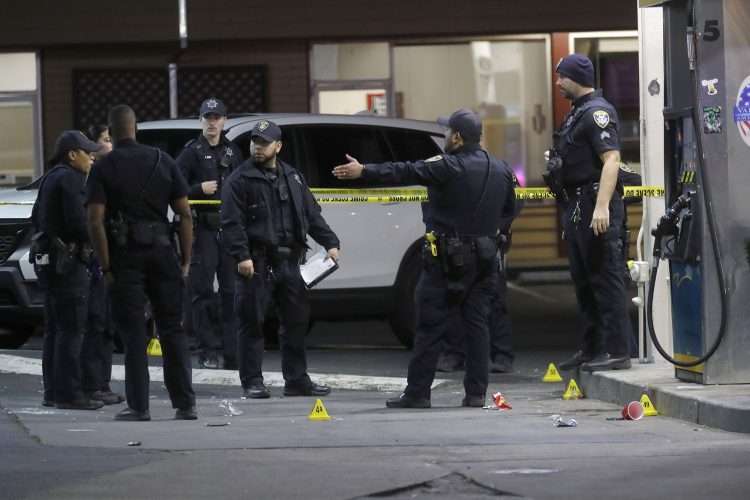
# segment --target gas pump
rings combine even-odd
[[[678,379],[708,384],[750,383],[750,272],[747,242],[750,238],[750,35],[750,2],[742,0],[641,0],[641,6],[661,5],[664,16],[665,77],[664,95],[666,212],[654,229],[653,262],[648,296],[647,319],[654,347],[675,366],[675,375]],[[653,326],[653,298],[657,271],[660,259],[668,260],[670,278],[674,355],[670,356],[659,344]]]

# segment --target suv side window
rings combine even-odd
[[[385,130],[386,138],[390,146],[396,161],[413,161],[426,159],[442,153],[435,140],[431,135],[425,132],[403,129],[390,128]]]
[[[304,170],[310,187],[331,188],[337,188],[356,187],[362,185],[362,181],[340,181],[334,178],[331,172],[333,167],[346,162],[346,153],[365,163],[377,163],[387,161],[392,161],[393,157],[380,129],[376,127],[362,126],[321,125],[317,126],[300,126],[299,130],[304,139],[304,148],[307,165],[297,166]]]

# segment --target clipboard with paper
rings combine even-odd
[[[338,269],[338,265],[334,260],[330,258],[323,249],[310,257],[305,263],[300,266],[300,271],[307,288],[312,288]]]

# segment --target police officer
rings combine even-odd
[[[32,212],[32,220],[36,230],[30,254],[41,285],[46,291],[45,305],[46,327],[43,350],[44,405],[65,409],[94,410],[104,405],[99,401],[90,400],[82,391],[80,355],[83,337],[86,330],[86,317],[88,302],[89,275],[87,267],[91,253],[84,206],[84,185],[92,163],[91,154],[99,150],[100,146],[86,138],[81,131],[71,130],[64,132],[58,137],[52,162],[54,166],[42,180],[38,197]]]
[[[128,407],[115,416],[115,420],[136,421],[150,420],[149,405],[149,387],[144,310],[147,296],[152,306],[163,350],[164,379],[177,419],[191,420],[196,418],[194,394],[191,383],[191,369],[186,337],[181,325],[183,279],[189,271],[192,237],[192,221],[187,198],[187,186],[173,159],[157,149],[136,143],[136,115],[128,105],[118,105],[109,111],[109,124],[114,144],[113,152],[94,164],[87,186],[88,223],[93,245],[105,279],[111,288],[113,320],[125,346],[126,399]],[[171,243],[169,223],[167,218],[168,206],[180,217],[180,248],[182,252],[180,264]]]
[[[222,248],[219,239],[219,204],[213,205],[194,205],[195,235],[190,274],[192,328],[198,337],[199,363],[201,367],[214,368],[236,369],[236,330],[233,304],[234,296],[234,261]],[[221,187],[225,179],[242,160],[240,149],[228,140],[222,133],[226,119],[226,108],[223,102],[215,98],[208,98],[200,106],[201,135],[189,143],[177,159],[177,163],[189,186],[189,199],[194,200],[220,200]],[[215,275],[218,279],[221,302],[221,321],[217,329],[218,315],[212,314],[216,309],[215,304],[214,281]],[[223,348],[223,366],[219,361],[218,351]]]
[[[505,163],[494,158],[479,146],[482,128],[479,116],[471,110],[459,109],[448,118],[437,121],[448,128],[445,137],[445,154],[421,161],[363,165],[348,155],[349,163],[335,167],[332,174],[343,180],[362,179],[366,182],[399,185],[423,184],[428,187],[429,201],[423,214],[427,232],[425,239],[424,266],[416,291],[418,317],[414,349],[408,372],[408,384],[402,396],[385,402],[388,408],[429,408],[431,404],[431,388],[440,351],[450,319],[460,314],[468,352],[462,406],[481,407],[484,403],[488,380],[488,320],[497,277],[497,236],[502,214],[512,213],[515,202],[512,173]]]
[[[620,160],[617,113],[611,104],[602,97],[601,91],[594,91],[594,72],[592,62],[583,55],[573,54],[561,59],[557,67],[557,85],[563,95],[574,103],[560,128],[555,133],[555,148],[548,164],[548,177],[554,185],[560,185],[563,189],[556,189],[558,197],[562,199],[564,236],[567,243],[571,273],[575,286],[577,299],[585,324],[583,344],[573,357],[558,365],[560,369],[569,369],[581,366],[582,370],[591,371],[630,368],[630,334],[627,330],[626,291],[624,281],[623,241],[622,237],[624,210],[621,185],[618,181]]]
[[[500,231],[498,261],[498,273],[497,286],[492,303],[489,325],[490,356],[489,369],[491,373],[511,373],[513,369],[513,362],[515,358],[512,345],[512,323],[507,306],[507,291],[506,256],[510,248],[512,237],[511,226],[514,219],[520,213],[523,203],[517,199],[513,213],[503,215],[500,225]],[[446,372],[460,371],[464,369],[465,363],[465,336],[459,323],[450,328],[446,336],[445,347],[438,360],[437,371]],[[513,175],[514,187],[518,187],[517,178]]]
[[[123,395],[113,392],[110,386],[114,340],[114,328],[111,321],[110,298],[101,268],[97,260],[92,257],[89,267],[90,278],[87,329],[81,349],[82,383],[83,392],[90,398],[101,401],[106,405],[118,404],[124,401]],[[88,128],[86,134],[91,141],[101,145],[101,149],[93,155],[95,159],[100,159],[113,150],[107,125],[99,124]]]
[[[270,392],[263,382],[262,363],[264,344],[263,324],[271,306],[276,306],[282,327],[279,333],[285,396],[323,396],[331,392],[329,387],[312,382],[308,374],[304,342],[309,320],[309,307],[306,287],[300,273],[299,264],[305,253],[307,234],[327,250],[329,257],[338,261],[339,240],[322,217],[320,209],[301,174],[294,168],[278,159],[282,146],[282,133],[277,124],[263,119],[257,123],[251,133],[251,157],[230,175],[222,193],[222,239],[228,251],[235,260],[237,273],[235,307],[239,317],[239,349],[240,377],[245,397],[258,399],[270,397]]]

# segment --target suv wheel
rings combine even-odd
[[[394,304],[389,320],[392,330],[400,342],[407,348],[412,348],[416,329],[415,289],[422,270],[422,261],[421,256],[422,240],[420,239],[410,247],[400,266],[393,293]]]
[[[0,327],[0,349],[17,349],[24,345],[34,332],[34,327],[30,325],[14,325],[8,326]]]

